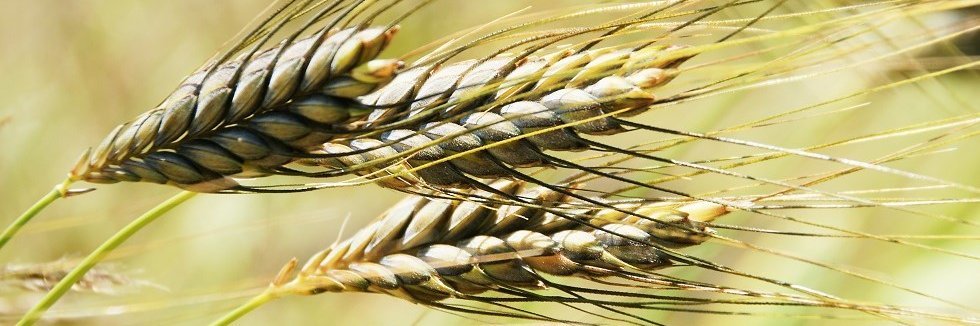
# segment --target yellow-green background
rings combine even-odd
[[[262,0],[208,1],[0,0],[0,224],[5,224],[58,181],[86,147],[97,144],[112,127],[152,107],[268,4]],[[340,222],[349,215],[354,228],[383,211],[402,195],[370,186],[285,195],[202,195],[186,203],[132,239],[109,263],[132,277],[166,288],[140,287],[115,296],[71,293],[51,311],[53,315],[92,317],[60,319],[58,323],[91,325],[198,324],[209,321],[245,299],[232,295],[259,288],[291,257],[305,258],[335,240]],[[42,262],[82,257],[127,222],[178,190],[150,184],[100,185],[97,192],[55,203],[0,253],[0,264]],[[895,282],[968,305],[980,303],[980,265],[975,260],[869,241],[733,234],[766,246],[799,254]],[[791,146],[813,144],[846,135],[956,115],[977,113],[975,73],[961,73],[933,82],[864,98],[877,109],[839,116],[837,123],[742,134],[747,138]],[[690,105],[690,112],[659,113],[645,119],[689,130],[707,130],[809,103],[831,93],[841,94],[898,77],[866,66],[872,72],[850,71],[802,83],[765,88],[742,97],[720,97]],[[273,302],[246,317],[241,324],[437,324],[478,323],[385,296],[365,294],[326,294],[315,297],[294,297]],[[800,263],[715,245],[692,250],[714,260],[760,274],[806,284],[844,297],[925,307],[942,306],[935,302]],[[408,21],[389,53],[398,53],[446,33],[493,19],[531,4],[534,10],[582,4],[586,1],[483,1],[443,0]],[[975,228],[874,209],[799,212],[804,216],[848,228],[886,233],[939,234],[977,234]],[[957,151],[897,166],[969,185],[979,185],[977,141],[966,140]],[[691,321],[707,323],[822,323],[816,320],[653,313],[654,317],[673,323]],[[0,295],[0,324],[8,323],[42,294],[5,290]],[[917,184],[894,177],[867,174],[827,189],[858,189]],[[799,159],[761,169],[741,170],[773,177],[797,175],[824,166]],[[978,219],[977,205],[962,204],[926,209],[964,219]],[[924,241],[928,244],[976,255],[980,249],[974,240]],[[704,146],[683,153],[681,158],[719,157],[728,152]],[[832,154],[869,159],[876,145],[837,150]],[[792,229],[793,224],[772,223],[744,214],[725,221],[734,224],[756,219],[754,224]],[[792,309],[740,308],[758,312],[800,312]],[[702,281],[731,281],[715,274],[701,274]],[[707,190],[719,185],[704,182],[688,189]],[[901,148],[903,139],[883,143],[881,147]],[[231,300],[213,300],[228,295]]]

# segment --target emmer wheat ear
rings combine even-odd
[[[350,238],[336,243],[313,256],[301,268],[296,258],[287,263],[265,291],[214,324],[224,326],[269,301],[287,295],[310,295],[328,292],[369,292],[386,294],[442,310],[566,323],[579,322],[539,314],[507,305],[514,302],[546,302],[573,307],[611,322],[638,324],[659,324],[632,311],[665,309],[668,302],[679,306],[676,311],[705,312],[707,307],[733,305],[794,305],[803,307],[853,310],[883,316],[911,316],[928,319],[962,321],[956,317],[930,313],[902,307],[851,302],[807,290],[804,295],[737,288],[693,281],[656,272],[676,264],[681,268],[697,267],[697,258],[681,253],[679,249],[701,244],[716,234],[707,226],[730,210],[717,204],[694,201],[668,201],[611,203],[611,208],[588,208],[588,204],[544,188],[529,188],[525,183],[499,180],[491,183],[491,187],[509,195],[527,199],[526,207],[496,204],[500,197],[483,190],[457,194],[457,199],[427,198],[435,194],[409,196]],[[648,287],[657,290],[715,294],[720,297],[648,294],[634,290]],[[599,290],[565,281],[568,276],[622,288]],[[452,300],[491,304],[495,309],[464,308]],[[803,286],[793,285],[789,289],[802,290]],[[706,308],[688,308],[684,305],[697,305]],[[547,290],[555,294],[536,293]]]
[[[449,121],[432,122],[421,126],[417,130],[397,129],[385,132],[376,141],[363,138],[325,143],[323,152],[341,157],[330,159],[311,160],[311,164],[344,169],[357,173],[357,167],[381,159],[392,160],[407,153],[407,169],[424,165],[430,166],[418,170],[416,179],[433,186],[454,187],[472,187],[476,182],[466,175],[481,178],[497,178],[511,176],[511,171],[498,165],[517,167],[536,167],[558,164],[561,160],[542,152],[546,150],[567,151],[585,151],[590,144],[578,134],[611,135],[627,131],[615,119],[602,115],[635,116],[656,102],[652,90],[665,84],[677,75],[676,67],[690,57],[678,57],[671,52],[679,47],[638,51],[604,48],[569,56],[554,63],[539,65],[526,62],[494,74],[501,79],[521,79],[510,75],[539,76],[543,78],[535,84],[503,89],[511,97],[524,98],[518,102],[492,93],[487,103],[502,103],[506,105],[491,105],[463,115],[459,124]],[[432,96],[424,97],[427,88],[456,84],[456,90],[441,92],[445,95],[463,93],[478,86],[465,83],[475,72],[486,73],[478,69],[447,83],[449,75],[420,82],[420,90],[409,117],[424,110],[423,106],[414,106],[437,98]],[[456,154],[481,149],[485,150],[453,159],[443,163],[432,163]],[[463,104],[455,104],[449,95],[450,110],[440,115],[454,116]],[[372,174],[391,162],[380,162],[379,166],[371,167],[359,174]],[[398,80],[376,93],[383,94],[390,88],[400,88]],[[487,61],[515,61],[506,56]],[[354,151],[367,151],[362,154],[342,155]],[[560,52],[550,56],[560,56],[568,53]],[[380,112],[391,113],[390,108]],[[579,71],[571,75],[567,71]]]
[[[326,28],[309,37],[215,67],[209,67],[191,76],[157,109],[145,113],[135,120],[120,126],[84,160],[89,161],[78,177],[89,182],[107,183],[123,181],[143,181],[174,184],[188,189],[207,192],[235,188],[237,184],[225,176],[263,174],[290,161],[296,153],[330,138],[326,131],[351,119],[352,105],[336,94],[350,95],[349,88],[365,88],[368,92],[377,80],[357,80],[357,74],[351,75],[352,68],[370,61],[387,45],[396,29],[380,27],[368,28],[353,27],[332,33]],[[380,65],[371,73],[391,71],[386,65]],[[349,76],[337,82],[345,85],[327,82],[333,77]]]

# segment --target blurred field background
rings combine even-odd
[[[0,0],[0,220],[4,225],[59,181],[85,147],[96,145],[111,128],[156,105],[176,85],[268,5],[268,0],[196,1],[39,0],[35,1]],[[51,312],[59,324],[95,325],[202,324],[220,316],[261,288],[290,257],[305,258],[333,242],[342,219],[351,217],[346,235],[386,209],[403,195],[371,186],[285,195],[200,195],[137,235],[114,255],[109,267],[145,284],[121,287],[116,295],[70,293]],[[137,215],[178,191],[152,184],[101,185],[96,192],[56,203],[29,226],[0,255],[0,264],[34,263],[81,258]],[[980,298],[980,264],[975,260],[864,240],[822,239],[744,234],[743,239],[860,271],[976,308]],[[976,92],[980,82],[975,71],[966,71],[856,99],[853,103],[871,102],[874,110],[856,110],[797,127],[745,132],[738,136],[794,147],[936,119],[980,112]],[[706,131],[851,92],[855,90],[921,73],[912,56],[938,57],[942,69],[944,55],[926,49],[881,65],[863,67],[791,84],[685,104],[684,108],[649,114],[643,121],[665,123],[676,129]],[[313,297],[292,297],[270,303],[243,319],[241,325],[354,324],[378,325],[479,324],[489,318],[473,320],[431,310],[392,297],[369,294],[326,294]],[[724,263],[776,278],[801,283],[842,297],[925,307],[942,306],[933,301],[796,262],[722,246],[705,245],[689,251]],[[586,1],[481,1],[442,0],[409,19],[386,54],[397,54],[456,30],[485,22],[530,5],[535,10],[581,5]],[[887,234],[975,234],[977,229],[876,208],[799,212],[829,224]],[[893,166],[974,186],[980,186],[980,144],[972,139],[958,144],[955,152],[913,159]],[[818,320],[659,313],[654,316],[670,323],[822,323]],[[10,323],[43,294],[4,288],[0,294],[0,324]],[[922,184],[866,172],[843,183],[828,183],[828,189],[869,189]],[[741,172],[790,177],[829,166],[798,158]],[[838,156],[868,159],[903,146],[906,137],[871,146],[844,147],[830,152]],[[931,212],[978,222],[980,210],[974,203],[924,208]],[[688,160],[738,153],[702,145],[671,153]],[[980,251],[976,240],[921,240],[925,243],[975,255]],[[735,213],[725,223],[788,228],[792,225]],[[925,23],[941,23],[964,18],[952,14],[931,16]],[[689,190],[711,190],[719,184],[677,184]],[[965,55],[948,60],[976,60]]]

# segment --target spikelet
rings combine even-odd
[[[263,51],[243,53],[237,59],[213,62],[188,77],[157,107],[114,129],[97,148],[84,154],[74,172],[74,178],[97,183],[136,181],[170,184],[197,191],[210,192],[234,188],[239,185],[228,176],[248,177],[269,174],[271,169],[284,165],[311,147],[330,139],[332,131],[363,113],[350,98],[365,94],[389,80],[398,64],[398,60],[374,60],[392,39],[398,27],[366,26],[367,21],[349,27],[331,24],[303,38],[287,38],[278,45]],[[325,18],[317,15],[309,24]]]

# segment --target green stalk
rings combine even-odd
[[[275,278],[264,291],[211,324],[211,326],[221,326],[228,325],[261,306],[270,301],[291,293],[296,293],[300,292],[293,288],[298,284],[300,279],[305,273],[301,272],[294,281],[289,282],[289,277],[296,269],[298,265],[298,261],[295,257],[285,264]]]
[[[13,238],[16,233],[34,217],[57,199],[66,197],[68,186],[74,181],[70,178],[54,187],[50,192],[46,194],[15,220],[0,234],[0,250]]]
[[[170,210],[196,195],[198,193],[187,191],[183,191],[160,204],[145,213],[120,230],[91,253],[76,267],[50,290],[40,302],[24,315],[17,325],[24,326],[35,324],[46,311],[58,301],[87,272],[116,248],[137,232]]]
[[[222,317],[218,320],[210,324],[212,326],[222,326],[229,325],[233,322],[239,319],[245,315],[253,311],[262,305],[281,296],[275,287],[270,287],[261,293]]]

